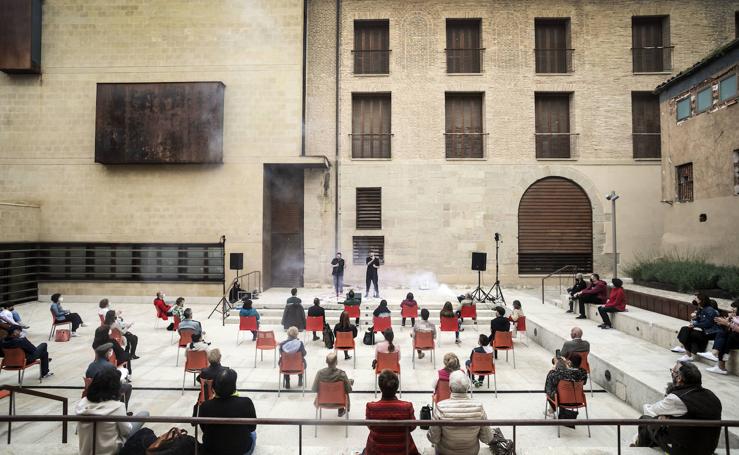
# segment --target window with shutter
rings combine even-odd
[[[666,72],[671,70],[671,52],[669,28],[669,16],[634,16],[632,20],[632,38],[633,72],[637,73]]]
[[[445,138],[446,158],[483,158],[483,141],[484,135],[482,126],[483,98],[483,93],[446,93],[445,98],[446,111],[445,115],[446,119]]]
[[[354,22],[354,74],[389,74],[389,20],[358,20]]]
[[[356,229],[382,229],[381,208],[381,188],[356,188]]]
[[[633,157],[638,159],[661,158],[660,122],[659,101],[658,96],[650,92],[632,92],[632,128],[633,150]]]
[[[378,94],[352,94],[352,158],[391,158],[391,97],[390,93]]]
[[[447,39],[446,47],[447,61],[447,73],[481,73],[481,55],[483,50],[481,46],[481,19],[447,19],[446,23]]]
[[[572,71],[572,68],[569,30],[570,28],[570,18],[546,19],[535,19],[535,64],[537,73],[567,73]]]
[[[693,167],[692,163],[687,163],[682,165],[676,166],[677,194],[677,202],[691,202],[694,200],[693,187]]]
[[[570,158],[571,154],[570,112],[569,106],[571,93],[535,93],[535,118],[536,152],[536,158]]]
[[[384,264],[384,236],[353,236],[353,265],[366,265],[366,258],[372,250],[378,255],[381,264]]]

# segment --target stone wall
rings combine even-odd
[[[41,229],[40,222],[40,207],[36,205],[25,203],[20,203],[0,202],[0,243],[5,242],[35,242],[39,240],[39,234]]]

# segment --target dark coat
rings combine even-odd
[[[282,325],[286,331],[289,327],[294,326],[301,330],[305,330],[306,324],[306,320],[305,311],[301,303],[292,303],[285,306],[283,314],[282,321]]]

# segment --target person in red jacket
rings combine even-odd
[[[586,319],[585,310],[585,304],[594,304],[601,305],[605,303],[607,299],[607,283],[601,280],[597,273],[593,273],[590,278],[590,285],[585,289],[576,294],[575,297],[577,297],[579,305],[579,316],[575,319]]]
[[[164,300],[165,294],[161,291],[156,293],[156,297],[153,302],[154,305],[157,311],[157,317],[167,321],[169,316],[172,316],[172,306],[166,304]]]
[[[598,326],[603,329],[609,329],[613,327],[608,313],[621,312],[626,311],[626,300],[625,293],[623,289],[623,281],[617,278],[613,278],[612,281],[613,287],[610,293],[607,303],[603,306],[598,306],[598,311],[604,323]]]
[[[379,388],[383,394],[380,401],[366,403],[366,419],[383,420],[415,420],[412,402],[397,400],[396,395],[399,388],[399,380],[397,374],[385,369],[378,377]],[[385,427],[369,425],[370,432],[363,455],[418,455],[419,453],[410,434],[416,427]]]

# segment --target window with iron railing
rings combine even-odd
[[[672,48],[670,41],[669,16],[633,16],[632,21],[632,47],[633,73],[640,73],[669,72],[672,68]]]
[[[446,41],[447,73],[481,73],[481,68],[482,54],[484,50],[481,45],[481,19],[447,19],[446,24]]]
[[[352,52],[354,57],[354,74],[389,74],[389,57],[390,53],[389,44],[389,20],[358,20],[354,22],[354,48]]]
[[[356,94],[352,94],[352,158],[391,158],[391,95],[387,93],[375,94]]]
[[[483,108],[483,93],[446,93],[445,98],[445,142],[446,158],[484,158],[484,153]]]
[[[677,202],[691,202],[694,200],[693,185],[693,163],[685,163],[687,164],[680,165],[676,167],[677,197]]]
[[[659,101],[658,96],[650,92],[632,92],[632,129],[633,157],[636,159],[657,159],[661,157],[661,146],[660,123]]]
[[[571,157],[577,135],[570,131],[570,93],[535,93],[535,123],[536,159],[566,159]]]
[[[573,49],[570,44],[570,18],[537,18],[535,21],[535,63],[536,73],[568,73],[573,71],[572,58]]]

